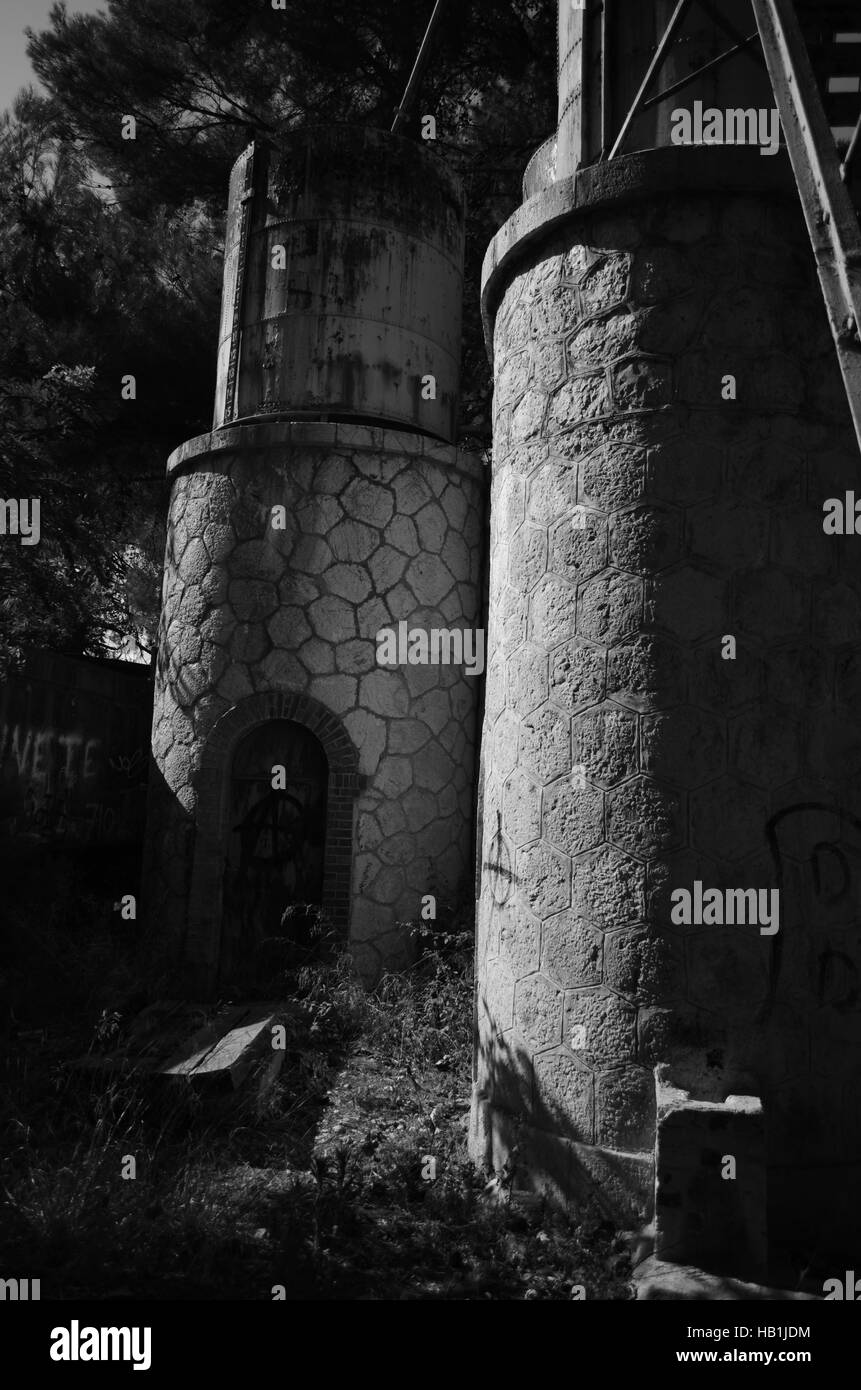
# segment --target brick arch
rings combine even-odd
[[[328,760],[328,774],[323,890],[323,907],[336,927],[346,936],[349,924],[350,884],[353,837],[353,804],[365,781],[358,769],[358,753],[341,720],[318,701],[302,693],[268,692],[246,697],[221,716],[213,726],[203,750],[195,783],[198,792],[196,822],[197,830],[188,941],[191,953],[213,976],[217,969],[221,938],[222,913],[221,886],[227,840],[230,774],[234,752],[241,739],[258,725],[275,720],[289,720],[301,725],[318,739]]]
[[[326,754],[330,770],[344,787],[355,794],[361,789],[357,751],[341,720],[320,702],[303,693],[266,692],[242,699],[218,719],[210,732],[200,762],[201,781],[205,781],[207,772],[223,773],[225,760],[231,756],[236,745],[242,736],[261,723],[279,719],[289,719],[302,724],[319,739]],[[200,816],[197,824],[204,824]]]

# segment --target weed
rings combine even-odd
[[[570,1298],[573,1285],[584,1284],[590,1297],[627,1298],[627,1270],[613,1231],[595,1213],[561,1216],[512,1194],[506,1175],[477,1174],[466,1153],[472,1013],[472,934],[464,920],[449,912],[445,927],[403,924],[415,947],[413,965],[365,992],[356,980],[349,957],[321,920],[303,916],[304,940],[282,954],[266,994],[290,1000],[282,1071],[261,1095],[251,1086],[228,1106],[208,1102],[187,1087],[158,1087],[141,1075],[108,1073],[104,1068],[146,998],[121,950],[106,951],[103,928],[84,922],[73,928],[44,921],[0,959],[11,978],[38,957],[48,981],[44,996],[15,994],[15,1007],[31,1027],[11,1034],[0,1080],[3,1254],[6,1265],[43,1280],[43,1298],[163,1298],[269,1299],[276,1284],[292,1299]],[[136,1158],[136,1178],[122,1179],[122,1159]],[[70,1067],[75,1052],[86,1054],[88,1066]]]

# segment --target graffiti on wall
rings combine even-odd
[[[49,662],[48,679],[34,679],[27,674],[10,677],[0,690],[0,838],[7,840],[47,841],[83,845],[131,842],[141,837],[145,810],[149,692],[147,682],[128,683],[128,693],[117,695],[117,678],[110,668],[82,664],[90,689],[77,687],[78,665],[69,658],[42,658],[42,666]]]
[[[839,1014],[858,1012],[861,989],[861,819],[833,804],[811,801],[790,805],[772,816],[765,829],[782,899],[787,903],[795,931],[782,931],[774,942],[771,955],[769,990],[763,1016],[770,1016],[780,985],[798,989],[800,980],[812,981],[819,1008],[832,1008]]]

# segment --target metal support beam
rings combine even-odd
[[[740,45],[744,43],[744,36],[723,14],[718,5],[711,0],[698,0],[698,4],[718,28],[722,29],[725,35],[735,43]],[[761,68],[766,69],[766,63],[761,51],[750,54]]]
[[[646,98],[645,94],[660,66],[693,0],[679,0],[665,33],[660,42],[612,149],[606,158],[613,159],[620,149],[631,125],[637,115],[684,88],[701,75],[740,53],[745,51],[759,66],[766,67],[763,55],[752,46],[759,34],[744,36],[720,11],[710,0],[696,0],[696,2],[722,31],[734,41],[734,47],[703,65],[673,85],[654,96]]]
[[[612,160],[619,151],[636,116],[647,91],[656,73],[659,69],[693,0],[678,0],[666,30],[658,46],[608,157]]]
[[[791,0],[752,0],[753,7],[813,250],[857,438],[861,447],[861,343],[857,332],[861,319],[861,231],[840,168],[833,135],[824,109],[803,36]]]
[[[443,11],[445,0],[436,0],[428,25],[400,104],[396,111],[390,133],[398,133],[407,120],[430,54],[433,37]]]
[[[688,86],[703,74],[714,69],[747,48],[754,43],[759,43],[759,34],[755,32],[718,56],[702,65],[680,80],[657,94],[643,101],[641,109],[644,111]]]
[[[860,113],[857,122],[841,167],[841,175],[844,181],[847,182],[851,172],[851,166],[857,151],[858,146],[861,141],[861,115]]]

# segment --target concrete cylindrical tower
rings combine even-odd
[[[247,151],[233,171],[215,428],[179,448],[170,459],[171,499],[153,729],[154,780],[149,821],[150,913],[202,987],[250,971],[261,939],[277,935],[285,906],[318,901],[346,935],[365,979],[408,958],[407,922],[419,920],[424,894],[452,901],[468,876],[477,680],[464,662],[399,659],[380,666],[378,635],[388,629],[459,634],[478,623],[483,482],[479,463],[453,447],[464,213],[458,184],[439,161],[406,140],[340,128],[292,139],[289,151]]]
[[[850,1251],[859,1234],[859,1211],[843,1197],[861,1174],[859,930],[861,554],[857,537],[824,534],[823,503],[857,486],[857,447],[787,156],[714,146],[650,148],[599,163],[602,96],[566,69],[555,177],[504,225],[486,256],[483,294],[495,374],[488,672],[483,747],[476,1074],[472,1143],[476,1158],[515,1165],[519,1180],[565,1201],[591,1192],[626,1224],[656,1218],[671,1254],[722,1259],[735,1238],[740,1263],[761,1263],[766,1186],[770,1245],[817,1255]],[[743,54],[716,85],[686,87],[670,105],[759,106],[759,69]],[[779,930],[729,919],[729,893],[777,890]],[[718,891],[721,907],[697,914],[695,885]],[[668,3],[637,6],[658,36]],[[560,41],[585,16],[561,4]],[[720,1181],[725,1154],[738,1157],[738,1183]],[[626,83],[635,91],[650,54],[642,52]],[[688,893],[695,921],[686,925],[681,890]],[[580,47],[601,43],[593,28]],[[660,122],[646,143],[661,144]]]

